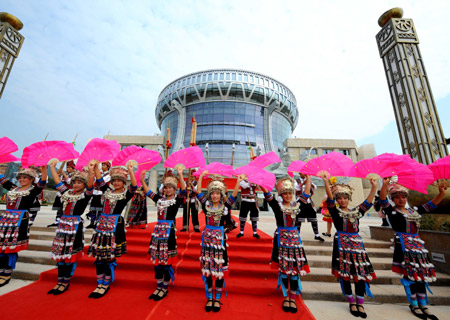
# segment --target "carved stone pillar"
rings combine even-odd
[[[17,31],[22,29],[23,25],[21,21],[17,18],[10,14],[4,12],[0,12],[0,100],[2,95],[7,81],[15,60],[18,56],[24,39],[24,37]]]
[[[376,36],[380,56],[383,62],[400,137],[403,153],[409,154],[418,161],[425,164],[429,164],[442,157],[448,155],[446,143],[436,108],[424,63],[418,46],[419,42],[412,19],[402,19],[403,12],[402,8],[395,8],[383,13],[378,22],[382,29]]]

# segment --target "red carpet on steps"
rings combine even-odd
[[[20,319],[141,319],[240,319],[315,319],[301,299],[297,301],[298,313],[294,314],[283,312],[281,306],[283,298],[280,290],[276,290],[277,273],[270,269],[269,262],[271,250],[271,237],[259,230],[260,240],[251,237],[251,226],[247,223],[245,237],[236,239],[237,229],[228,234],[230,270],[226,285],[228,297],[222,296],[223,307],[219,313],[204,312],[205,296],[204,284],[201,278],[199,259],[201,233],[187,232],[177,232],[178,250],[178,261],[175,266],[175,285],[170,284],[168,297],[157,302],[147,298],[154,291],[155,285],[153,266],[147,258],[147,249],[154,224],[149,224],[147,229],[129,229],[127,233],[128,253],[118,259],[114,283],[106,296],[97,300],[88,298],[89,293],[96,288],[96,279],[94,259],[85,255],[79,262],[69,290],[60,296],[46,294],[57,283],[57,274],[56,269],[42,273],[40,280],[30,285],[1,296],[1,320]],[[177,230],[181,229],[181,217],[177,221]],[[205,222],[202,214],[200,224]]]

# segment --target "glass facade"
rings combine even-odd
[[[283,150],[283,143],[291,134],[293,130],[288,120],[281,114],[277,112],[273,112],[271,116],[272,138],[273,143],[275,150],[273,151],[282,152]]]
[[[210,163],[216,161],[231,165],[232,145],[235,143],[234,164],[246,165],[250,160],[250,153],[247,147],[249,142],[254,148],[257,147],[265,154],[263,122],[264,124],[264,112],[263,107],[247,103],[228,101],[216,101],[192,105],[186,107],[186,132],[190,133],[192,126],[191,122],[194,112],[197,123],[197,145],[204,150],[207,142],[209,146],[208,150]],[[183,142],[184,146],[189,146],[190,138],[190,134],[186,134]]]
[[[170,120],[172,151],[189,146],[190,141],[191,121],[194,112],[197,123],[197,130],[196,143],[204,150],[208,143],[209,162],[219,161],[225,164],[231,164],[233,143],[235,145],[234,166],[246,164],[250,161],[248,142],[253,146],[255,152],[267,153],[274,150],[281,156],[284,141],[289,138],[298,121],[298,115],[297,104],[294,96],[286,86],[270,77],[256,73],[242,70],[222,69],[219,70],[210,70],[189,74],[174,81],[164,88],[160,94],[155,111],[157,122],[164,136]],[[179,129],[183,131],[179,141],[175,138]],[[271,130],[263,125],[267,123],[271,123]]]
[[[178,131],[178,120],[179,116],[177,111],[174,111],[164,117],[164,119],[161,125],[161,131],[162,135],[166,136],[167,128],[170,122],[170,142],[173,146],[175,143],[176,138]]]

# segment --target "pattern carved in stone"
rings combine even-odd
[[[426,112],[425,112],[424,116],[425,120],[425,124],[429,127],[432,127],[432,123],[433,123],[430,113]]]
[[[403,121],[404,127],[407,131],[410,131],[411,129],[411,125],[409,117],[404,117]]]
[[[412,45],[410,44],[406,44],[405,49],[406,47],[406,51],[409,56],[413,56],[414,54],[414,50]]]
[[[411,142],[409,145],[409,152],[410,154],[413,158],[417,156],[416,144],[415,146],[414,142]]]
[[[411,68],[412,74],[415,78],[418,78],[420,74],[420,71],[418,66],[416,65],[415,65]]]
[[[424,102],[425,100],[426,102],[426,94],[424,89],[423,88],[419,88],[418,91],[419,95],[419,99]]]
[[[395,83],[399,83],[400,79],[400,76],[398,71],[394,71],[394,72],[393,74]]]
[[[411,20],[397,19],[399,20],[394,20],[395,26],[397,29],[403,32],[405,32],[411,29],[412,25]]]

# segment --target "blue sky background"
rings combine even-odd
[[[376,21],[384,11],[396,6],[404,7],[404,17],[413,19],[418,32],[421,49],[446,137],[450,137],[450,18],[450,1],[255,1],[136,1],[95,1],[77,0],[65,1],[1,0],[0,10],[13,14],[22,20],[25,40],[0,102],[2,117],[0,136],[8,136],[19,145],[18,157],[26,145],[43,140],[48,131],[48,140],[72,140],[78,132],[77,150],[81,152],[89,138],[102,137],[107,134],[149,135],[160,132],[155,122],[154,110],[160,91],[172,80],[189,73],[212,68],[238,68],[267,74],[287,85],[296,96],[300,114],[299,123],[292,136],[307,138],[336,138],[355,139],[358,144],[375,143],[377,152],[401,152],[394,116],[381,60],[374,37],[380,29]]]

